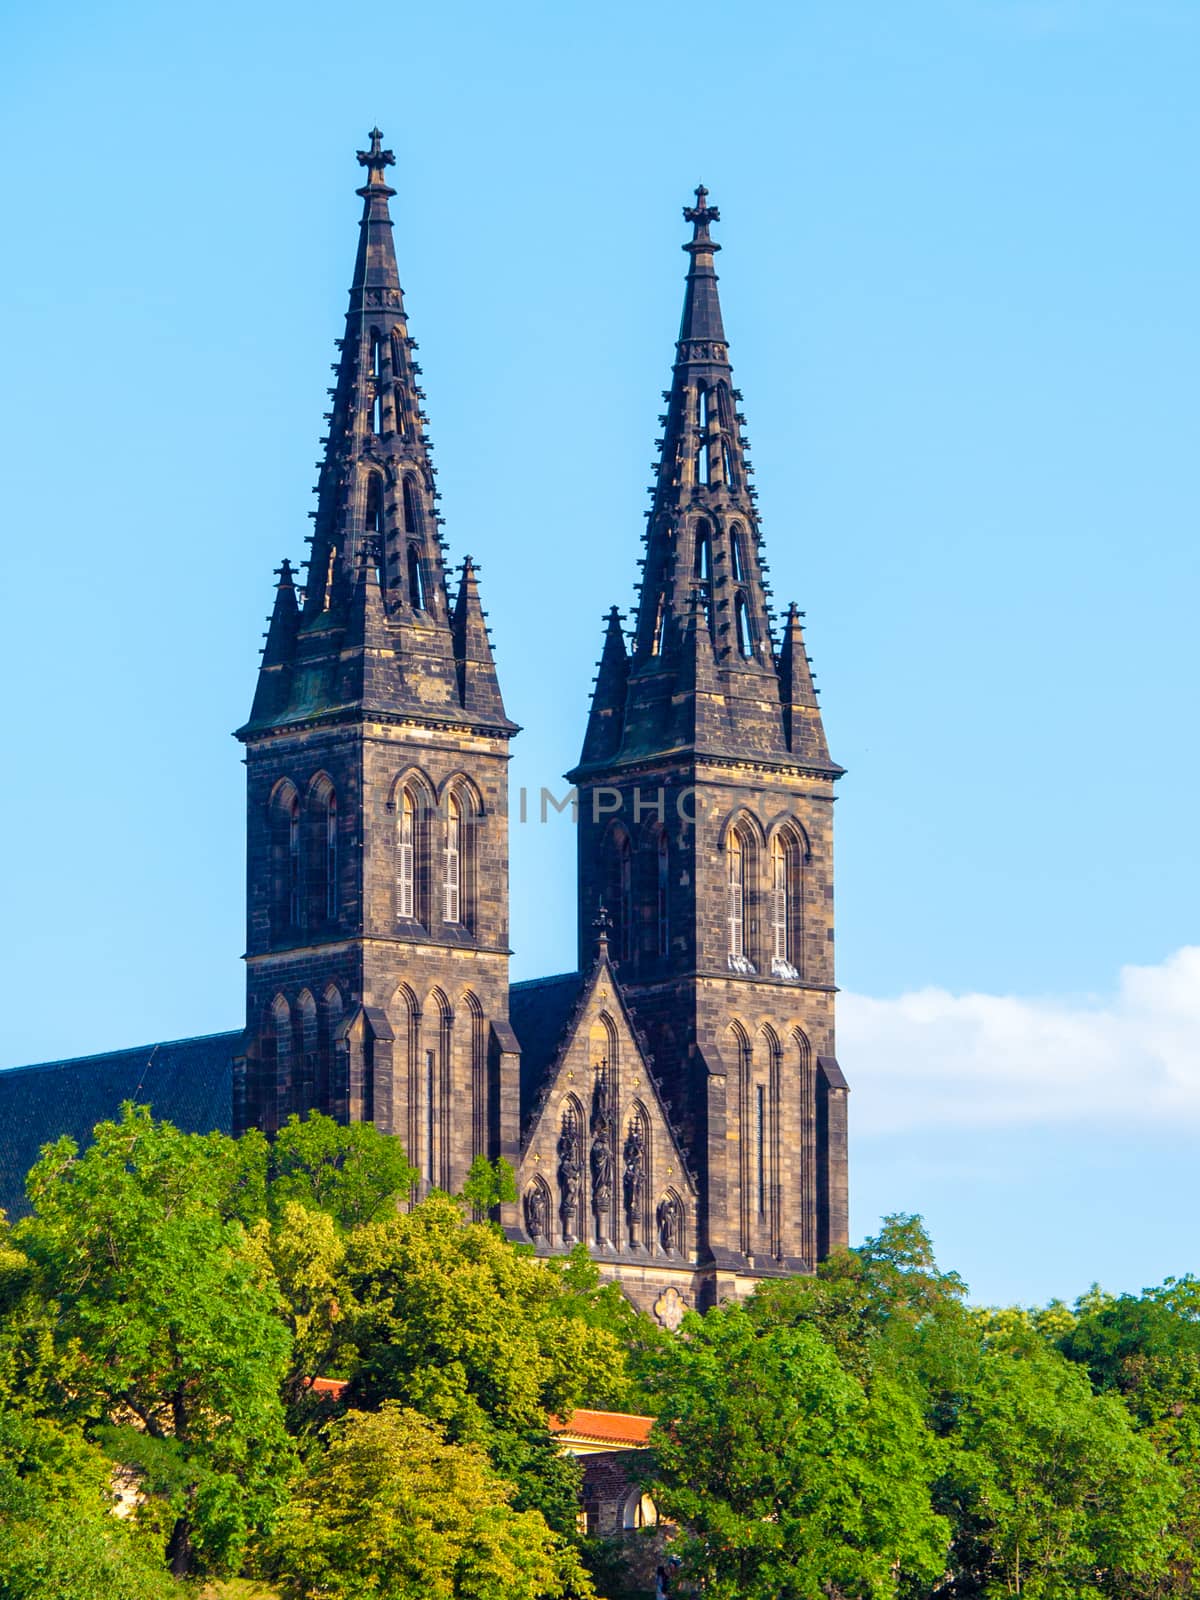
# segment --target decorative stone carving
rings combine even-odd
[[[613,1182],[613,1159],[609,1132],[606,1126],[598,1126],[593,1136],[591,1151],[592,1185],[593,1203],[602,1234],[612,1200]]]
[[[678,1198],[672,1193],[668,1193],[659,1203],[657,1215],[660,1240],[663,1250],[669,1253],[679,1253],[681,1249],[682,1233],[682,1207]]]
[[[548,1236],[549,1228],[549,1197],[544,1185],[538,1181],[527,1194],[525,1202],[526,1230],[532,1239],[539,1240]]]
[[[560,1210],[565,1240],[576,1239],[582,1189],[583,1167],[582,1132],[572,1110],[564,1112],[562,1130],[558,1143],[560,1199]]]
[[[654,1304],[654,1313],[657,1319],[664,1328],[673,1333],[678,1329],[688,1309],[686,1302],[676,1287],[672,1284],[662,1292]]]
[[[630,1127],[623,1150],[625,1204],[630,1246],[638,1247],[641,1222],[644,1209],[647,1180],[645,1147],[640,1119],[635,1118]]]

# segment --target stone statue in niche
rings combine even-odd
[[[609,1093],[606,1063],[602,1063],[598,1073],[593,1099],[592,1126],[593,1134],[590,1153],[593,1207],[595,1212],[597,1237],[600,1242],[607,1242],[614,1181],[613,1137],[609,1112]]]
[[[630,1245],[636,1248],[639,1243],[640,1225],[644,1208],[647,1179],[645,1146],[642,1128],[639,1120],[635,1118],[629,1129],[623,1152],[625,1203]]]
[[[669,1253],[679,1253],[681,1248],[682,1228],[682,1209],[679,1199],[673,1194],[669,1193],[659,1202],[658,1213],[658,1221],[660,1241],[664,1250]]]
[[[527,1194],[525,1205],[527,1232],[532,1239],[539,1240],[547,1237],[549,1229],[549,1203],[547,1191],[539,1181]]]
[[[606,1235],[606,1225],[613,1192],[613,1160],[610,1135],[606,1126],[598,1126],[594,1132],[591,1149],[591,1160],[593,1201],[601,1237]]]
[[[565,1240],[574,1240],[577,1236],[576,1227],[579,1215],[582,1188],[583,1166],[582,1132],[572,1112],[568,1109],[564,1114],[562,1129],[558,1143],[559,1166],[558,1170],[561,1198],[560,1208]]]

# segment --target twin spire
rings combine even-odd
[[[340,340],[317,484],[311,549],[302,592],[287,561],[282,568],[249,728],[301,721],[339,711],[369,710],[432,720],[479,723],[512,731],[503,708],[474,568],[468,556],[462,565],[457,596],[451,603],[436,482],[414,339],[410,336],[395,254],[386,170],[396,161],[376,127],[357,159],[366,172],[360,230],[344,335]]]
[[[607,767],[682,751],[777,761],[836,775],[826,746],[798,611],[790,608],[778,652],[740,392],[734,387],[713,259],[720,247],[709,231],[720,215],[702,184],[683,213],[693,235],[682,247],[689,258],[683,310],[659,448],[631,648],[627,652],[618,612],[610,612],[583,752],[574,779]]]
[[[512,728],[505,715],[473,565],[467,558],[451,603],[427,421],[396,261],[386,171],[396,160],[376,127],[357,159],[366,172],[357,254],[317,482],[312,547],[302,591],[288,562],[282,565],[249,731],[357,709]],[[692,228],[683,311],[662,427],[631,650],[627,649],[619,612],[611,611],[578,775],[678,751],[772,760],[837,774],[828,754],[797,609],[788,612],[777,652],[740,392],[733,387],[710,230],[720,213],[701,184],[683,215]]]

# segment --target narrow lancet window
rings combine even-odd
[[[409,602],[414,609],[422,611],[426,609],[425,594],[419,547],[415,544],[409,544],[407,554]]]
[[[735,603],[735,612],[737,639],[737,647],[740,655],[746,660],[753,656],[753,645],[747,601],[744,593],[738,592]]]
[[[415,884],[416,808],[411,793],[406,789],[402,794],[397,815],[397,893],[398,915],[403,918],[415,918]]]
[[[419,512],[415,488],[411,476],[405,476],[403,480],[402,493],[404,528],[405,532],[411,534],[417,534],[420,530]]]
[[[383,532],[383,483],[378,473],[372,472],[368,478],[365,523],[366,533],[378,534]]]
[[[299,797],[294,797],[291,803],[288,820],[288,924],[291,929],[299,929],[302,921],[302,848],[301,809]]]
[[[667,835],[665,831],[658,834],[656,861],[656,904],[657,952],[659,956],[667,956],[669,949],[669,905],[668,900],[669,878],[669,847]]]
[[[732,958],[741,959],[745,957],[745,890],[746,884],[744,843],[739,833],[734,829],[729,836],[727,853],[728,861],[728,877],[727,888],[729,953]]]
[[[325,876],[325,915],[330,921],[338,916],[338,813],[336,793],[331,791],[326,799],[325,814],[324,868]]]
[[[775,961],[785,963],[791,961],[790,938],[790,927],[791,917],[789,871],[789,853],[783,838],[776,837],[772,845],[771,929],[772,933],[772,953]]]
[[[454,795],[450,795],[447,802],[445,856],[444,865],[444,917],[447,922],[456,924],[461,921],[462,895],[462,864],[463,822],[461,805]]]
[[[759,1083],[756,1087],[756,1155],[757,1177],[757,1207],[760,1218],[765,1216],[767,1187],[766,1180],[766,1162],[767,1140],[765,1087]]]
[[[745,581],[745,564],[743,550],[743,537],[741,527],[735,525],[731,533],[730,541],[731,563],[731,578],[736,583],[741,583]]]

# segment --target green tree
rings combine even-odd
[[[342,1125],[321,1114],[312,1113],[302,1120],[293,1114],[278,1135],[271,1151],[271,1203],[277,1213],[290,1201],[326,1212],[344,1230],[394,1214],[400,1200],[407,1197],[418,1174],[409,1164],[399,1140],[365,1122]]]
[[[931,1325],[947,1318],[956,1327],[964,1315],[966,1286],[957,1274],[939,1269],[928,1234],[920,1217],[900,1214],[884,1217],[879,1234],[855,1248],[839,1251],[819,1264],[815,1275],[767,1282],[758,1287],[749,1305],[753,1319],[762,1325],[812,1325],[834,1349],[846,1370],[864,1379],[884,1362],[896,1376],[906,1376],[914,1348]]]
[[[681,1337],[657,1352],[652,1382],[659,1396],[660,1420],[652,1436],[657,1464],[647,1486],[664,1513],[687,1529],[680,1543],[688,1576],[713,1600],[825,1600],[834,1595],[876,1600],[897,1594],[901,1575],[930,1582],[942,1572],[951,1529],[930,1507],[930,1488],[941,1455],[910,1395],[884,1377],[867,1386],[842,1368],[833,1349],[811,1325],[764,1324],[742,1306],[685,1318]]]
[[[625,1346],[610,1329],[566,1314],[565,1307],[575,1294],[561,1269],[513,1247],[494,1226],[467,1221],[458,1202],[436,1193],[410,1212],[358,1229],[347,1236],[344,1282],[347,1333],[354,1350],[350,1395],[353,1404],[374,1406],[391,1399],[420,1411],[445,1428],[451,1441],[483,1444],[498,1467],[519,1482],[518,1506],[535,1505],[564,1533],[574,1524],[578,1475],[575,1465],[559,1456],[547,1427],[547,1412],[565,1415],[581,1404],[622,1404],[630,1393]]]
[[[1136,1431],[1116,1397],[1094,1395],[1086,1377],[1052,1350],[1031,1345],[1018,1351],[990,1348],[982,1352],[975,1377],[961,1395],[938,1501],[955,1522],[952,1593],[991,1598],[1021,1594],[1032,1600],[1093,1600],[1102,1595],[1131,1595],[1137,1582],[1164,1573],[1172,1545],[1166,1531],[1179,1488],[1173,1473]]]
[[[67,1420],[76,1420],[141,1475],[147,1496],[138,1518],[162,1525],[171,1570],[181,1577],[198,1565],[219,1570],[237,1566],[251,1528],[271,1517],[292,1459],[279,1392],[290,1344],[276,1282],[236,1213],[250,1191],[246,1155],[220,1136],[187,1136],[151,1118],[147,1108],[125,1106],[120,1122],[99,1124],[94,1143],[82,1157],[67,1138],[47,1148],[28,1180],[35,1213],[16,1227],[13,1238],[36,1270],[41,1294],[53,1314],[52,1338],[39,1353],[52,1372],[43,1396]]]
[[[0,1594],[7,1600],[104,1600],[183,1600],[183,1590],[164,1572],[160,1552],[127,1521],[112,1515],[111,1463],[74,1428],[63,1427],[6,1403],[0,1406]]]
[[[460,1197],[471,1206],[478,1221],[502,1203],[513,1203],[517,1197],[515,1173],[510,1163],[502,1157],[493,1162],[481,1153],[472,1160]]]
[[[1059,1348],[1073,1361],[1084,1367],[1098,1393],[1119,1397],[1141,1433],[1177,1472],[1181,1490],[1173,1531],[1174,1548],[1169,1570],[1129,1591],[1130,1596],[1192,1596],[1200,1586],[1200,1281],[1190,1275],[1144,1291],[1141,1296],[1104,1297],[1094,1294],[1079,1303],[1074,1323],[1059,1335]]]
[[[328,1428],[328,1445],[313,1456],[272,1539],[267,1565],[286,1600],[461,1600],[551,1600],[564,1595],[590,1596],[590,1585],[571,1546],[554,1534],[537,1511],[512,1509],[513,1488],[493,1472],[484,1453],[473,1446],[449,1444],[430,1421],[393,1403],[385,1403],[377,1413],[352,1412]]]

